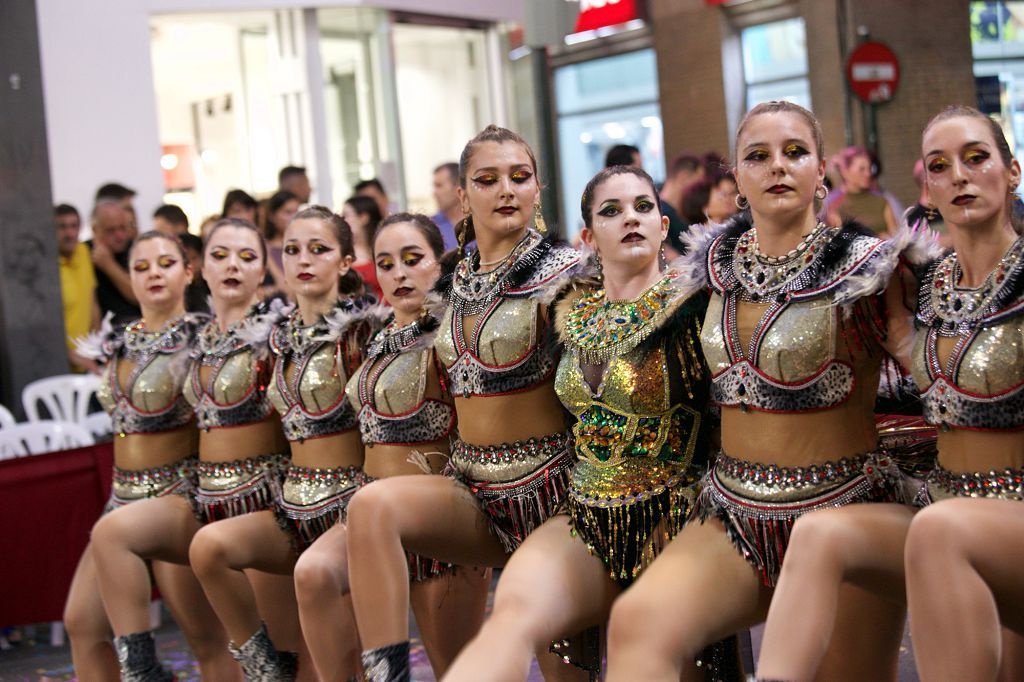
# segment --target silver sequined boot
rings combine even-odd
[[[409,661],[410,645],[409,640],[364,651],[361,656],[365,680],[369,682],[410,682],[410,665]]]
[[[146,631],[115,637],[114,644],[121,669],[121,682],[169,682],[175,679],[173,674],[162,667],[156,655],[155,640],[151,631]]]
[[[250,639],[240,646],[229,643],[230,653],[241,666],[246,682],[293,682],[297,666],[295,654],[277,651],[270,639],[265,624],[261,624],[260,628]]]

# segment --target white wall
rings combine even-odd
[[[136,0],[104,0],[100,2],[80,2],[64,0],[37,0],[45,112],[54,202],[70,202],[84,213],[90,212],[96,188],[107,181],[119,181],[139,191],[135,204],[144,230],[155,207],[160,204],[163,192],[157,120],[150,60],[148,16],[145,4]]]

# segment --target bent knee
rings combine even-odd
[[[189,547],[189,560],[194,571],[199,574],[227,565],[233,540],[214,525],[209,525],[199,530],[193,538]]]
[[[854,541],[860,529],[854,521],[840,514],[830,513],[838,510],[823,510],[802,516],[795,522],[786,551],[787,560],[795,554],[807,559],[833,557]]]
[[[927,563],[931,565],[943,555],[948,556],[962,546],[963,540],[972,530],[957,514],[957,500],[927,506],[916,514],[909,527],[905,549],[905,561],[909,570]]]
[[[396,509],[396,496],[388,491],[386,480],[372,483],[360,489],[349,502],[347,509],[346,525],[350,534],[367,531],[393,522]]]
[[[70,599],[64,609],[62,616],[64,627],[69,637],[77,642],[92,640],[108,640],[113,636],[105,612],[102,607],[96,608],[91,608]]]
[[[308,603],[318,601],[327,595],[334,595],[346,592],[347,584],[345,567],[346,557],[331,556],[324,553],[315,553],[311,549],[304,552],[296,564],[293,571],[296,595],[300,601]]]
[[[668,631],[674,628],[660,628],[655,625],[660,619],[659,612],[666,604],[655,594],[651,594],[635,589],[624,592],[613,604],[609,618],[607,635],[609,648],[629,648],[634,645],[659,648],[671,648],[675,642],[669,642]]]

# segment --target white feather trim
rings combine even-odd
[[[356,304],[350,308],[337,307],[324,317],[328,332],[315,338],[315,340],[325,342],[332,342],[341,338],[353,324],[364,321],[371,322],[372,332],[378,331],[382,324],[380,313],[381,305],[376,303],[371,305],[362,305]]]
[[[113,334],[113,327],[112,323],[113,311],[108,311],[101,323],[99,330],[93,331],[84,336],[75,338],[76,352],[83,357],[102,362],[109,360],[111,353],[109,342]]]
[[[266,312],[248,317],[243,322],[235,332],[236,336],[261,355],[269,351],[267,344],[271,333],[278,324],[289,315],[294,306],[287,304],[280,299],[274,299]]]
[[[875,254],[860,269],[857,273],[846,278],[836,291],[833,303],[844,307],[845,312],[849,313],[851,305],[860,298],[877,294],[885,290],[902,258],[915,265],[921,265],[940,256],[942,252],[935,233],[926,227],[911,227],[904,224],[899,230],[896,235],[882,243]]]
[[[704,288],[708,286],[707,258],[711,243],[726,230],[726,224],[710,223],[692,225],[679,236],[685,248],[685,253],[671,262],[670,266],[680,272],[680,276],[675,280],[677,286],[684,290]]]

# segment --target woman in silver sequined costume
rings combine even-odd
[[[1013,224],[1012,196],[1021,176],[1000,128],[972,108],[954,107],[941,112],[925,127],[922,150],[929,193],[957,236],[957,252],[935,260],[924,270],[917,313],[918,331],[910,366],[922,396],[926,422],[938,428],[939,462],[915,501],[921,506],[952,498],[974,496],[1020,500],[1024,441],[1019,433],[1024,424],[1024,391],[1021,280],[1024,275],[1024,244]],[[983,664],[977,656],[962,657],[966,641],[997,643],[999,618],[981,625],[952,610],[949,586],[971,584],[964,567],[975,547],[957,544],[975,533],[958,534],[977,506],[959,501],[926,510],[921,522],[913,521],[913,507],[881,504],[815,512],[798,522],[769,616],[758,671],[766,678],[811,680],[826,646],[820,637],[831,629],[839,586],[850,583],[904,605],[916,578],[904,574],[904,551],[926,588],[918,592],[929,610],[924,617],[911,618],[920,671],[925,679],[990,679],[998,667],[1000,656],[991,654]],[[1006,636],[1003,650],[1021,653],[1017,637]],[[957,647],[956,661],[934,658],[934,653]],[[1013,514],[994,516],[1000,526],[996,533],[1013,533],[1003,522]],[[928,603],[938,578],[944,586],[936,603]],[[1008,679],[1020,679],[1012,664],[1003,671]],[[908,529],[917,527],[916,539],[907,546]],[[986,548],[994,536],[986,531]],[[1024,510],[1012,504],[1005,509]]]
[[[919,499],[926,505],[911,522],[906,549],[907,593],[916,663],[922,680],[983,680],[1024,678],[1024,583],[1020,569],[1024,562],[1024,376],[1024,224],[1015,209],[1021,173],[998,124],[985,115],[965,107],[951,107],[939,113],[925,130],[922,149],[929,195],[944,217],[955,251],[932,265],[923,281],[917,320],[922,328],[912,362],[915,380],[923,392],[926,419],[939,427],[938,463]]]
[[[189,543],[202,524],[268,508],[274,504],[288,447],[278,419],[264,392],[270,371],[268,340],[270,331],[282,317],[282,304],[257,304],[257,293],[266,269],[266,246],[257,228],[244,220],[229,219],[216,222],[209,234],[204,251],[203,277],[210,286],[212,307],[216,317],[198,329],[183,393],[193,408],[200,431],[198,475],[195,510],[168,496],[144,501],[104,517],[92,532],[102,595],[116,635],[144,632],[148,628],[149,562],[157,559],[188,566]],[[297,650],[301,637],[291,579],[255,572],[252,577],[276,639]]]
[[[812,510],[860,502],[898,500],[902,496],[901,477],[892,459],[879,450],[873,410],[883,349],[905,359],[904,341],[911,331],[912,301],[903,300],[901,286],[888,284],[902,259],[915,250],[911,235],[884,242],[853,225],[829,226],[817,222],[815,200],[823,198],[824,157],[821,131],[812,113],[789,102],[768,102],[751,109],[739,126],[735,151],[738,204],[749,209],[724,226],[692,231],[687,258],[706,274],[711,296],[700,341],[711,372],[711,398],[721,407],[722,447],[694,507],[699,524],[691,521],[612,608],[608,637],[608,679],[678,680],[682,666],[710,642],[759,622],[765,615],[796,519]],[[902,635],[902,611],[871,595],[849,594],[858,608],[847,610],[825,668],[825,679],[883,679],[896,661],[874,655]],[[842,648],[847,641],[858,641],[860,652]]]
[[[456,425],[451,396],[443,389],[432,346],[438,320],[424,311],[424,302],[440,275],[444,241],[435,224],[424,215],[400,213],[389,216],[376,230],[372,251],[378,282],[390,307],[382,310],[389,322],[370,342],[366,362],[349,378],[347,397],[358,412],[360,429],[365,447],[365,469],[368,480],[440,472],[450,451],[450,437]],[[443,675],[454,656],[477,630],[483,618],[490,572],[484,569],[456,567],[410,553],[408,561],[411,605],[435,676]],[[354,632],[345,632],[345,622],[339,620],[348,607],[347,528],[340,523],[322,536],[302,555],[295,568],[295,583],[306,640],[322,681],[338,680],[347,642],[358,642]]]
[[[555,511],[564,499],[574,457],[568,447],[565,418],[552,386],[556,359],[551,342],[549,303],[581,262],[573,249],[543,237],[529,227],[539,209],[539,185],[533,152],[517,134],[492,125],[467,144],[460,159],[460,198],[467,217],[460,226],[463,244],[475,238],[479,248],[460,262],[453,275],[441,284],[447,303],[434,344],[458,417],[458,434],[454,443],[447,477],[395,477],[374,482],[355,495],[348,518],[349,570],[367,680],[409,680],[409,584],[407,551],[460,565],[503,566],[514,549]],[[558,659],[544,653],[542,667],[559,667]],[[573,672],[561,664],[562,674]]]
[[[249,569],[290,577],[299,554],[342,518],[349,499],[363,480],[363,453],[354,412],[344,397],[345,380],[363,360],[366,343],[374,328],[369,301],[343,295],[353,284],[349,279],[353,252],[351,232],[343,220],[328,209],[315,206],[299,212],[285,230],[283,259],[286,282],[296,298],[296,307],[270,332],[269,345],[275,357],[266,395],[280,415],[285,437],[291,442],[291,460],[273,508],[236,516],[204,527],[196,533],[190,548],[190,562],[233,642],[231,650],[242,665],[247,681],[291,680],[295,674],[295,654],[279,650],[267,632],[248,575]],[[354,665],[345,675],[355,673]]]
[[[184,249],[176,239],[152,232],[137,239],[129,255],[131,285],[142,309],[142,318],[120,330],[106,329],[79,343],[79,352],[104,364],[103,380],[97,397],[111,415],[115,433],[114,446],[115,467],[107,518],[119,517],[146,498],[156,498],[192,517],[197,436],[192,413],[181,393],[199,319],[184,311],[184,290],[192,276]],[[204,675],[214,679],[238,679],[238,668],[226,653],[226,636],[189,567],[155,560],[150,566],[165,602],[188,640]],[[100,598],[95,546],[90,544],[80,561],[69,592],[64,619],[71,642],[74,667],[79,680],[118,680],[118,666],[110,646],[111,626]],[[117,655],[124,670],[146,663],[149,667],[137,676],[126,675],[124,679],[166,680],[171,676],[156,663],[154,642],[145,617],[141,627],[126,629],[113,626],[123,636],[116,639]],[[142,578],[145,605],[151,593],[148,570]]]

